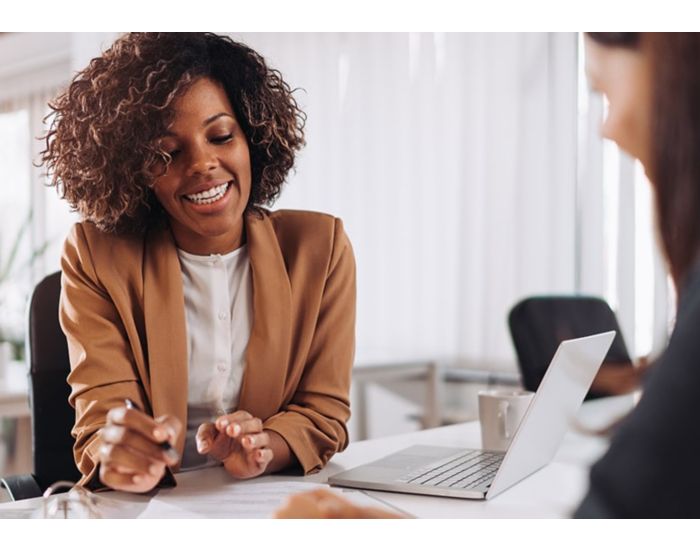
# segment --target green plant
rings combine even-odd
[[[2,250],[0,247],[0,285],[7,281],[13,274],[13,267],[20,249],[22,242],[28,234],[33,218],[33,213],[31,209],[18,230],[6,261],[2,257]],[[45,242],[32,252],[27,260],[16,269],[16,275],[19,275],[31,267],[34,262],[44,254],[50,243]]]
[[[33,216],[31,209],[18,229],[6,258],[0,257],[0,342],[8,342],[12,344],[15,358],[21,358],[24,348],[24,311],[29,294],[30,288],[28,284],[31,278],[30,270],[35,261],[43,255],[50,244],[46,242],[31,251],[24,261],[19,262],[20,254],[23,244],[28,238]]]

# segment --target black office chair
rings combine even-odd
[[[587,336],[596,333],[615,330],[617,334],[604,361],[612,363],[629,363],[631,369],[631,359],[627,350],[616,316],[605,300],[590,296],[538,296],[524,299],[511,308],[508,320],[511,336],[516,352],[524,386],[527,390],[536,391],[558,346],[562,340]],[[607,395],[590,391],[586,397],[588,399]]]
[[[68,402],[70,388],[66,380],[70,370],[67,342],[59,324],[58,310],[60,291],[60,271],[44,278],[35,288],[30,301],[28,330],[29,398],[32,420],[33,473],[9,476],[0,480],[0,485],[5,488],[13,501],[40,496],[53,483],[60,480],[76,481],[81,477],[74,463],[72,448],[74,441],[70,431],[75,421],[75,412]]]

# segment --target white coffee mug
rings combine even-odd
[[[478,395],[479,407],[479,414],[482,442],[482,448],[485,450],[506,451],[526,412],[534,395],[533,392],[517,389],[496,389],[480,391]]]

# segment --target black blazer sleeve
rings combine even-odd
[[[682,294],[675,329],[666,350],[649,372],[640,402],[616,433],[607,452],[591,469],[589,491],[576,513],[576,517],[591,518],[604,517],[633,518],[700,517],[700,270],[696,265]]]

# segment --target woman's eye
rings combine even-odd
[[[212,137],[211,140],[214,143],[225,143],[231,140],[234,134],[230,133],[224,135]]]
[[[169,155],[173,160],[180,152],[180,150],[176,149],[175,149],[171,151],[167,151],[167,155]]]

